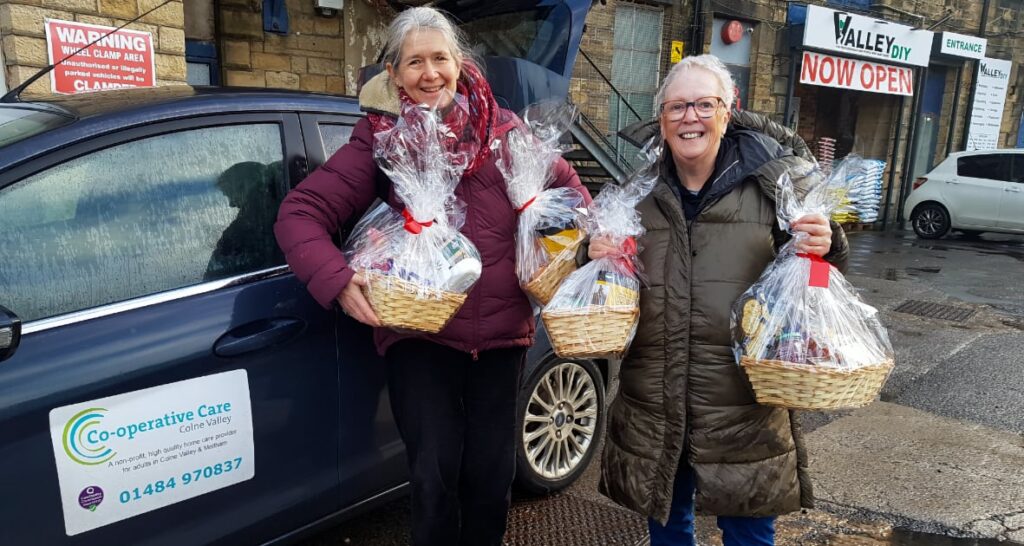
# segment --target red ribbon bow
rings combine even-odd
[[[419,222],[414,219],[407,209],[403,209],[402,214],[405,220],[404,227],[407,231],[413,234],[417,234],[421,233],[424,227],[430,227],[434,221]]]
[[[635,259],[638,253],[638,248],[636,240],[634,237],[628,237],[623,241],[622,248],[622,257],[620,258],[625,267],[630,273],[635,274],[636,270]]]
[[[797,256],[804,258],[809,259],[811,263],[810,273],[808,281],[808,286],[825,288],[829,288],[829,278],[831,265],[821,257],[816,255],[805,253],[798,253]]]
[[[537,196],[536,195],[530,199],[520,207],[514,210],[517,214],[521,214],[527,208],[536,200]]]

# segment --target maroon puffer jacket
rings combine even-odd
[[[531,306],[520,287],[515,271],[515,237],[517,216],[507,196],[504,179],[492,158],[473,173],[462,178],[454,193],[467,205],[466,221],[461,230],[476,246],[482,256],[482,275],[458,313],[440,333],[434,335],[402,333],[382,328],[375,329],[375,343],[381,355],[393,342],[410,337],[421,337],[469,353],[496,348],[531,345],[535,329]],[[372,150],[373,138],[369,122],[364,119],[357,123],[349,142],[287,195],[279,210],[274,232],[292,270],[321,305],[330,308],[354,274],[341,252],[332,241],[332,235],[351,218],[362,216],[378,197],[400,207],[390,183],[374,162]],[[566,186],[578,188],[588,204],[591,198],[574,171],[564,159],[558,158],[554,187]],[[377,191],[387,191],[388,195],[379,195]]]

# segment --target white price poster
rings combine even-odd
[[[972,106],[966,150],[981,150],[996,149],[1004,110],[1006,95],[1010,77],[1012,61],[985,58],[978,61],[978,68],[974,100]]]
[[[255,468],[252,417],[246,370],[235,370],[85,402],[50,410],[49,419],[67,536],[72,536],[254,478]]]

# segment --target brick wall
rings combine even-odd
[[[8,87],[13,87],[24,81],[48,64],[44,25],[45,19],[56,19],[116,27],[160,4],[161,0],[0,0],[0,34],[2,42],[5,77]],[[156,50],[155,59],[158,85],[185,83],[186,75],[184,48],[184,24],[183,5],[181,1],[173,1],[126,28],[151,33]],[[50,80],[47,74],[28,88],[23,95],[27,97],[50,94]]]
[[[357,71],[360,67],[373,62],[383,45],[385,26],[391,15],[363,0],[348,0],[341,13],[328,18],[317,13],[311,0],[287,0],[289,30],[287,35],[263,32],[263,17],[259,10],[262,4],[248,0],[221,0],[220,25],[219,31],[225,84],[231,86],[280,88],[354,95]]]

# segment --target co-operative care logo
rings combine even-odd
[[[69,420],[64,428],[62,439],[65,453],[74,461],[83,465],[96,465],[104,463],[114,457],[116,453],[104,444],[109,435],[90,433],[90,429],[98,426],[104,417],[107,410],[103,408],[89,408],[78,413]]]

